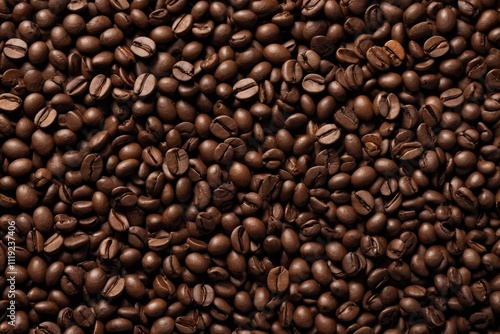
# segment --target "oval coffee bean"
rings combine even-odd
[[[5,42],[3,49],[3,53],[8,57],[12,59],[19,59],[24,58],[27,53],[28,49],[28,47],[27,43],[23,40],[19,38],[11,38]]]
[[[271,269],[267,277],[267,285],[269,289],[272,293],[279,292],[284,292],[288,289],[289,283],[289,275],[288,270],[283,267],[284,266],[281,266]]]
[[[255,97],[256,97],[259,92],[259,87],[257,83],[254,79],[248,78],[237,81],[233,87],[233,93],[236,99],[244,101],[249,100]]]

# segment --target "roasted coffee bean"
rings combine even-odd
[[[56,110],[50,107],[46,107],[42,109],[35,115],[35,117],[34,122],[36,126],[43,129],[43,128],[47,128],[49,127],[55,122],[58,115]]]
[[[457,107],[463,103],[464,102],[463,91],[458,88],[452,88],[445,91],[441,94],[440,98],[444,106],[451,108]]]
[[[8,57],[12,59],[20,59],[25,57],[28,51],[28,47],[27,43],[23,40],[19,38],[11,38],[5,42],[3,49],[3,53]]]
[[[406,55],[405,51],[403,47],[398,41],[394,40],[390,40],[384,44],[384,52],[385,50],[388,55],[392,66],[398,67],[401,66],[406,57]]]
[[[192,64],[185,61],[179,61],[173,65],[172,74],[177,80],[184,82],[190,81],[193,78],[194,74],[194,68]]]
[[[353,207],[356,211],[357,212],[362,215],[366,215],[370,213],[373,209],[375,204],[373,197],[370,193],[364,190],[359,190],[361,191],[354,192],[351,196],[351,200]]]
[[[424,50],[430,57],[435,58],[441,57],[445,55],[449,50],[449,44],[447,40],[443,37],[441,36],[434,36],[430,38],[424,43]]]
[[[188,155],[184,150],[175,148],[168,151],[165,156],[165,161],[167,165],[169,171],[174,175],[182,175],[188,170],[189,166],[189,159]]]
[[[288,270],[281,266],[271,269],[267,277],[267,285],[272,293],[287,291],[289,284],[289,275]]]
[[[0,94],[0,110],[4,112],[9,113],[16,111],[22,106],[22,99],[15,95],[8,93],[2,93],[4,94]]]
[[[363,255],[357,253],[351,252],[346,254],[342,260],[342,268],[346,274],[350,276],[354,276],[358,275],[361,271],[365,269],[366,265],[366,260]]]
[[[86,156],[83,160],[81,164],[81,171],[82,179],[87,182],[95,182],[99,179],[104,168],[102,159],[100,155],[94,153]]]
[[[230,137],[235,136],[237,133],[238,128],[236,123],[233,119],[228,116],[223,115],[218,117],[214,119],[210,125],[210,132],[218,138],[222,139],[226,139]]]
[[[316,133],[316,137],[318,138],[318,142],[323,145],[331,145],[335,143],[336,141],[340,139],[341,133],[340,129],[339,129],[333,124],[327,124],[329,125],[325,125],[318,129]]]
[[[256,97],[259,92],[259,87],[257,83],[254,79],[248,78],[238,81],[233,87],[233,93],[235,97],[236,98],[243,101],[252,99],[252,98]]]
[[[112,86],[111,80],[104,75],[100,74],[95,77],[94,77],[90,83],[89,88],[89,93],[94,99],[99,100],[105,99],[111,92]]]
[[[340,305],[336,312],[336,315],[339,320],[343,322],[349,322],[353,320],[357,317],[360,310],[356,303],[352,302],[351,300]]]
[[[119,212],[114,210],[115,209],[111,209],[108,219],[109,226],[115,231],[120,232],[126,231],[129,227],[130,225],[128,220],[126,216]]]
[[[400,111],[400,104],[398,99],[396,95],[391,93],[380,92],[375,98],[373,102],[373,109],[376,115],[378,115],[388,120],[392,120],[396,119],[399,115]]]
[[[384,50],[383,48],[377,46],[373,46],[367,50],[366,54],[366,58],[370,66],[372,66],[375,70],[380,71],[386,71],[390,68],[391,61],[388,55]]]
[[[70,96],[75,96],[84,94],[85,92],[88,88],[88,83],[87,79],[83,76],[78,76],[68,80],[65,87],[65,93]]]
[[[302,82],[302,86],[304,90],[308,93],[312,94],[316,94],[320,93],[324,91],[326,87],[325,88],[326,81],[325,83],[325,78],[318,74],[309,74],[304,77],[304,78]]]
[[[133,53],[139,57],[143,58],[147,58],[151,57],[155,54],[156,50],[156,44],[152,39],[142,36],[134,39],[130,48]]]
[[[334,119],[341,127],[350,132],[357,130],[357,129],[359,125],[359,120],[358,118],[352,109],[347,107],[342,107],[334,113]]]
[[[157,82],[155,77],[151,74],[147,73],[143,73],[136,78],[134,85],[134,93],[138,95],[141,98],[145,98],[153,94],[155,90]]]
[[[282,64],[281,73],[284,81],[289,84],[297,84],[301,82],[303,78],[303,70],[301,65],[295,60],[288,60]]]

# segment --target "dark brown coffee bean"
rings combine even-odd
[[[124,292],[125,286],[125,282],[124,278],[116,276],[111,276],[106,283],[102,291],[102,295],[106,298],[110,299],[114,299],[118,297]]]
[[[500,280],[493,274],[500,266],[497,237],[500,176],[497,126],[499,106],[499,21],[494,0],[431,1],[414,3],[306,0],[302,2],[233,0],[226,2],[167,0],[158,2],[110,0],[57,2],[38,0],[18,3],[0,0],[0,127],[2,166],[0,205],[9,210],[0,221],[16,244],[16,318],[14,331],[44,333],[118,332],[122,333],[267,332],[370,333],[484,332],[496,330],[494,316],[500,309]],[[0,268],[8,267],[7,252],[0,249]],[[12,331],[5,320],[0,331]]]
[[[105,331],[113,333],[116,332],[120,333],[118,332],[132,331],[134,325],[133,324],[130,320],[123,318],[116,318],[107,322],[105,326]]]
[[[350,132],[356,131],[359,125],[359,120],[354,112],[351,108],[346,107],[342,107],[334,113],[334,119],[338,125],[339,125],[346,130]]]
[[[336,315],[339,320],[345,322],[349,322],[353,320],[357,317],[360,310],[356,303],[352,302],[351,300],[340,305],[336,312]]]
[[[173,65],[172,73],[175,78],[180,81],[185,82],[192,80],[192,79],[194,75],[194,68],[192,64],[185,61],[179,61]]]
[[[417,142],[407,142],[409,143],[404,143],[397,147],[396,154],[395,152],[395,157],[396,157],[402,160],[410,160],[419,157],[423,152],[422,144],[421,144]]]
[[[458,88],[452,88],[445,91],[441,94],[440,98],[444,106],[451,108],[457,107],[463,103],[464,99],[462,90]]]
[[[156,86],[156,79],[153,74],[145,73],[138,76],[134,84],[134,93],[138,95],[141,98],[145,98],[153,94],[155,90]]]
[[[34,122],[36,126],[43,129],[43,128],[47,128],[51,126],[55,121],[57,117],[57,111],[54,109],[50,107],[46,107],[46,108],[41,109],[35,116]]]
[[[449,50],[449,46],[448,42],[444,37],[440,36],[434,36],[430,38],[424,43],[424,50],[427,54],[433,58],[436,58],[444,56]]]
[[[139,57],[143,58],[147,58],[151,57],[155,54],[156,50],[156,44],[152,39],[143,36],[135,38],[130,48],[133,53]]]
[[[104,167],[102,159],[100,155],[95,153],[89,155],[84,158],[81,165],[81,169],[82,179],[87,182],[96,182],[100,177]]]
[[[19,38],[12,38],[6,41],[3,49],[3,53],[8,57],[12,59],[19,59],[24,58],[28,51],[28,47],[27,43],[23,40]]]
[[[0,94],[0,110],[9,113],[16,111],[22,106],[22,101],[18,96],[8,93],[3,93],[5,94]]]
[[[498,83],[498,79],[500,76],[500,70],[496,69],[492,69],[494,70],[490,70],[486,75],[485,83],[487,88],[491,91],[498,91],[500,85]]]
[[[168,150],[165,156],[165,162],[167,165],[169,171],[174,175],[182,175],[188,170],[189,166],[189,157],[187,153],[182,149],[174,148],[169,150]]]
[[[342,260],[342,268],[346,274],[350,276],[354,276],[358,275],[361,271],[365,269],[366,265],[366,260],[363,255],[357,253],[351,252],[346,254]]]
[[[386,71],[390,68],[391,61],[388,55],[384,50],[383,48],[376,46],[372,46],[374,47],[369,48],[366,53],[366,58],[370,66],[372,66],[375,70],[380,71]]]
[[[454,197],[455,202],[462,208],[466,210],[473,210],[477,207],[478,203],[477,198],[468,188],[464,187],[461,187],[456,190]]]
[[[89,307],[84,305],[79,305],[81,306],[76,307],[73,312],[73,317],[75,321],[79,326],[84,327],[91,327],[94,323],[96,319],[95,315]]]
[[[373,107],[375,114],[380,116],[387,120],[392,120],[396,119],[399,115],[400,111],[400,104],[398,99],[396,95],[392,93],[380,92],[375,98],[373,102]]]
[[[250,248],[250,239],[248,234],[243,226],[240,226],[233,230],[231,234],[231,243],[233,247],[234,250],[239,253],[245,254],[249,252]]]
[[[111,209],[111,210],[108,217],[108,222],[111,228],[116,231],[118,232],[122,232],[127,230],[128,229],[130,225],[128,220],[125,215],[113,209]]]
[[[234,84],[233,89],[233,93],[236,98],[243,101],[249,100],[257,96],[259,92],[259,87],[255,80],[254,80],[250,78],[246,78],[239,81]]]
[[[319,143],[323,145],[332,145],[337,141],[339,140],[341,135],[341,131],[333,124],[327,124],[318,129],[319,130],[315,133]]]
[[[317,94],[323,92],[326,87],[325,86],[325,79],[321,75],[312,73],[305,76],[302,82],[302,86],[305,91],[311,94]]]
[[[361,191],[354,192],[351,196],[351,200],[353,207],[356,211],[357,212],[362,215],[366,215],[370,213],[373,209],[375,204],[373,197],[369,192],[364,190],[359,190]]]
[[[295,60],[291,59],[284,62],[281,69],[281,74],[282,76],[284,81],[290,84],[298,84],[303,78],[303,71],[302,66]]]
[[[272,293],[287,291],[289,284],[289,275],[288,270],[281,266],[272,269],[269,273],[267,279],[267,286]]]
[[[388,55],[389,56],[391,65],[398,67],[402,65],[406,57],[406,55],[405,51],[403,47],[398,41],[394,40],[390,40],[384,44],[384,50]]]
[[[105,99],[111,92],[112,86],[111,80],[104,75],[100,74],[95,77],[94,77],[90,83],[89,88],[89,93],[94,99],[99,100]]]
[[[273,64],[280,65],[287,60],[291,58],[291,56],[290,51],[283,46],[284,45],[276,44],[269,44],[264,48],[263,53],[264,58],[268,61]]]
[[[235,136],[237,133],[237,125],[235,121],[231,118],[227,116],[220,116],[215,118],[210,125],[210,130],[212,134],[218,138],[222,139],[226,139]]]

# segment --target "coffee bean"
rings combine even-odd
[[[223,115],[218,117],[214,119],[210,125],[210,130],[212,134],[218,138],[222,139],[226,139],[236,135],[238,130],[236,122],[231,118],[227,116]]]
[[[111,7],[116,11],[126,11],[129,7],[129,3],[125,1],[115,0],[111,0],[110,3]]]
[[[373,46],[367,50],[366,54],[366,58],[370,66],[372,66],[375,70],[380,71],[386,71],[390,68],[391,61],[388,55],[384,50],[383,48],[377,46]]]
[[[456,107],[463,103],[463,93],[460,89],[456,88],[452,88],[442,93],[440,98],[442,101],[444,106],[451,108]]]
[[[111,320],[106,323],[105,328],[106,331],[114,333],[115,332],[119,332],[132,331],[133,327],[133,323],[129,320],[124,318],[116,318]]]
[[[147,73],[142,73],[144,74],[139,75],[136,80],[134,84],[134,93],[138,95],[141,98],[145,98],[153,94],[155,90],[157,82],[155,77],[151,74]]]
[[[134,39],[132,44],[130,48],[133,53],[139,57],[143,58],[147,58],[151,57],[155,54],[156,50],[156,44],[152,39],[142,36]]]
[[[297,84],[302,81],[303,77],[303,70],[301,65],[295,60],[290,59],[284,62],[281,68],[281,74],[283,78],[284,81],[290,84]]]
[[[500,71],[497,69],[492,69],[494,70],[490,70],[486,75],[485,83],[487,88],[491,91],[498,91],[499,86],[498,83],[498,79],[500,76]]]
[[[354,51],[354,50],[347,48],[339,48],[336,52],[336,58],[341,62],[348,64],[358,64],[359,60],[359,58]]]
[[[99,100],[105,99],[111,92],[112,85],[111,80],[104,75],[100,74],[95,77],[94,77],[90,83],[89,88],[89,93],[94,99]]]
[[[110,226],[114,231],[121,232],[126,231],[129,227],[130,225],[128,220],[125,215],[119,212],[112,209],[111,210],[109,214],[108,221],[108,222]]]
[[[83,180],[89,182],[96,182],[100,177],[104,167],[102,159],[100,155],[95,153],[87,156],[83,159],[81,166],[81,172]]]
[[[315,74],[309,74],[304,77],[304,78],[302,82],[302,86],[305,91],[312,94],[317,94],[323,92],[325,88],[325,79],[321,75]]]
[[[354,302],[350,301],[344,303],[340,305],[336,312],[336,315],[338,319],[344,322],[348,322],[351,321],[356,318],[360,310],[358,306],[354,303]]]
[[[424,43],[424,49],[427,54],[433,58],[436,58],[444,56],[449,50],[449,46],[448,42],[444,37],[440,36],[434,36],[430,38]]]
[[[35,116],[34,122],[37,127],[42,128],[47,128],[51,126],[55,121],[57,117],[57,112],[55,109],[48,107],[41,109]]]
[[[18,96],[8,93],[2,93],[4,94],[0,94],[0,110],[5,111],[3,112],[10,113],[16,111],[22,106],[22,101]]]
[[[236,98],[243,101],[249,100],[255,97],[256,97],[259,92],[259,87],[256,82],[256,81],[250,78],[246,78],[239,81],[233,86],[233,93]]]
[[[88,306],[81,305],[74,309],[73,313],[73,317],[75,321],[79,326],[84,327],[91,327],[94,323],[96,319],[95,315],[92,311]]]
[[[354,112],[351,108],[346,107],[342,107],[334,113],[334,119],[341,127],[350,132],[355,131],[356,131],[359,125],[359,120]]]
[[[191,80],[193,78],[194,74],[194,68],[192,64],[185,61],[179,61],[173,65],[172,73],[175,78],[180,81],[186,82]]]
[[[182,175],[188,170],[189,166],[189,159],[188,155],[184,150],[175,148],[166,152],[165,158],[165,162],[167,165],[169,171],[174,175]]]
[[[19,38],[12,38],[6,41],[3,49],[3,53],[8,57],[12,59],[20,59],[24,58],[28,51],[28,47],[27,43],[23,40]]]
[[[369,214],[372,211],[375,204],[372,195],[368,192],[363,190],[359,190],[361,191],[354,192],[351,197],[352,204],[354,209],[360,214],[365,215]]]
[[[283,46],[284,45],[276,44],[269,44],[264,48],[263,53],[264,58],[268,61],[273,64],[280,65],[286,61],[287,60],[291,58],[291,56],[290,51]]]
[[[346,254],[342,260],[342,268],[347,275],[351,276],[355,276],[359,274],[366,266],[366,260],[363,255],[357,253],[351,252]]]
[[[376,97],[373,105],[375,113],[376,114],[381,116],[388,120],[392,120],[398,117],[400,112],[400,105],[397,96],[391,93],[388,94],[384,92],[385,93],[379,93]]]
[[[289,285],[289,275],[288,270],[281,266],[272,269],[269,273],[267,279],[267,285],[270,291],[273,293],[286,291]]]
[[[341,135],[341,131],[333,124],[327,124],[329,125],[325,125],[318,129],[316,133],[316,137],[318,138],[318,142],[322,144],[323,145],[330,145],[334,144],[337,140],[339,140]]]
[[[386,51],[390,59],[391,65],[397,67],[401,66],[406,57],[406,55],[405,51],[403,47],[398,41],[394,40],[390,40],[384,44],[384,51]]]
[[[455,191],[454,199],[458,205],[462,208],[466,210],[471,210],[477,207],[478,203],[477,198],[468,188],[464,187],[461,187]]]

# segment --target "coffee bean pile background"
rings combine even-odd
[[[0,207],[1,333],[214,333],[485,333],[499,329],[500,303],[500,8],[497,0],[422,1],[396,0],[371,2],[367,0],[232,0],[225,2],[174,0],[34,0],[28,1],[0,0]],[[15,220],[16,326],[6,323],[10,270],[7,265],[8,223]]]

